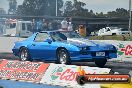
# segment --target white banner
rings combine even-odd
[[[100,84],[90,84],[92,83],[88,84],[83,85],[85,86],[80,86],[76,81],[76,77],[79,73],[78,70],[79,66],[71,65],[67,65],[55,64],[51,64],[48,68],[41,81],[39,82],[42,83],[51,84],[63,86],[76,87],[81,87],[86,88],[84,87],[89,88],[100,88]],[[88,74],[106,74],[110,72],[110,69],[106,68],[90,67],[86,66],[82,66],[82,67],[86,72]]]

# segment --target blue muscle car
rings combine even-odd
[[[64,34],[59,31],[42,31],[44,32],[39,32],[34,34],[30,37],[23,41],[17,42],[16,42],[14,47],[12,50],[14,54],[14,55],[19,56],[20,60],[25,61],[39,60],[46,61],[54,61],[57,63],[66,64],[70,64],[71,62],[88,61],[94,61],[97,66],[102,67],[105,65],[108,59],[116,58],[117,56],[117,50],[115,46],[108,44],[100,43],[91,41],[87,39],[83,38],[82,38],[75,33],[73,32],[70,34],[71,38],[67,38],[65,34]]]

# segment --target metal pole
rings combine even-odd
[[[56,0],[56,15],[57,17],[58,7],[57,5],[59,4],[57,4],[58,0]]]
[[[131,0],[129,0],[129,31],[131,31]]]
[[[63,15],[65,11],[65,4],[64,2],[63,9]]]

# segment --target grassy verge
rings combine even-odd
[[[132,41],[132,35],[115,35],[111,36],[90,36],[89,39],[92,40],[115,40],[128,41]]]

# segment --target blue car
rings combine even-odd
[[[68,38],[67,38],[65,34],[59,31],[42,31],[44,32],[39,32],[35,33],[30,37],[23,41],[17,42],[16,42],[14,47],[12,50],[14,55],[19,56],[20,60],[25,61],[41,60],[42,61],[55,61],[56,63],[65,64],[69,64],[72,62],[79,62],[84,61],[82,62],[90,61],[95,62],[96,65],[100,67],[103,67],[106,63],[108,59],[116,58],[117,56],[117,50],[115,46],[108,44],[100,43],[91,41],[87,39],[83,38],[82,38],[77,34],[74,32],[69,32],[72,37]]]

